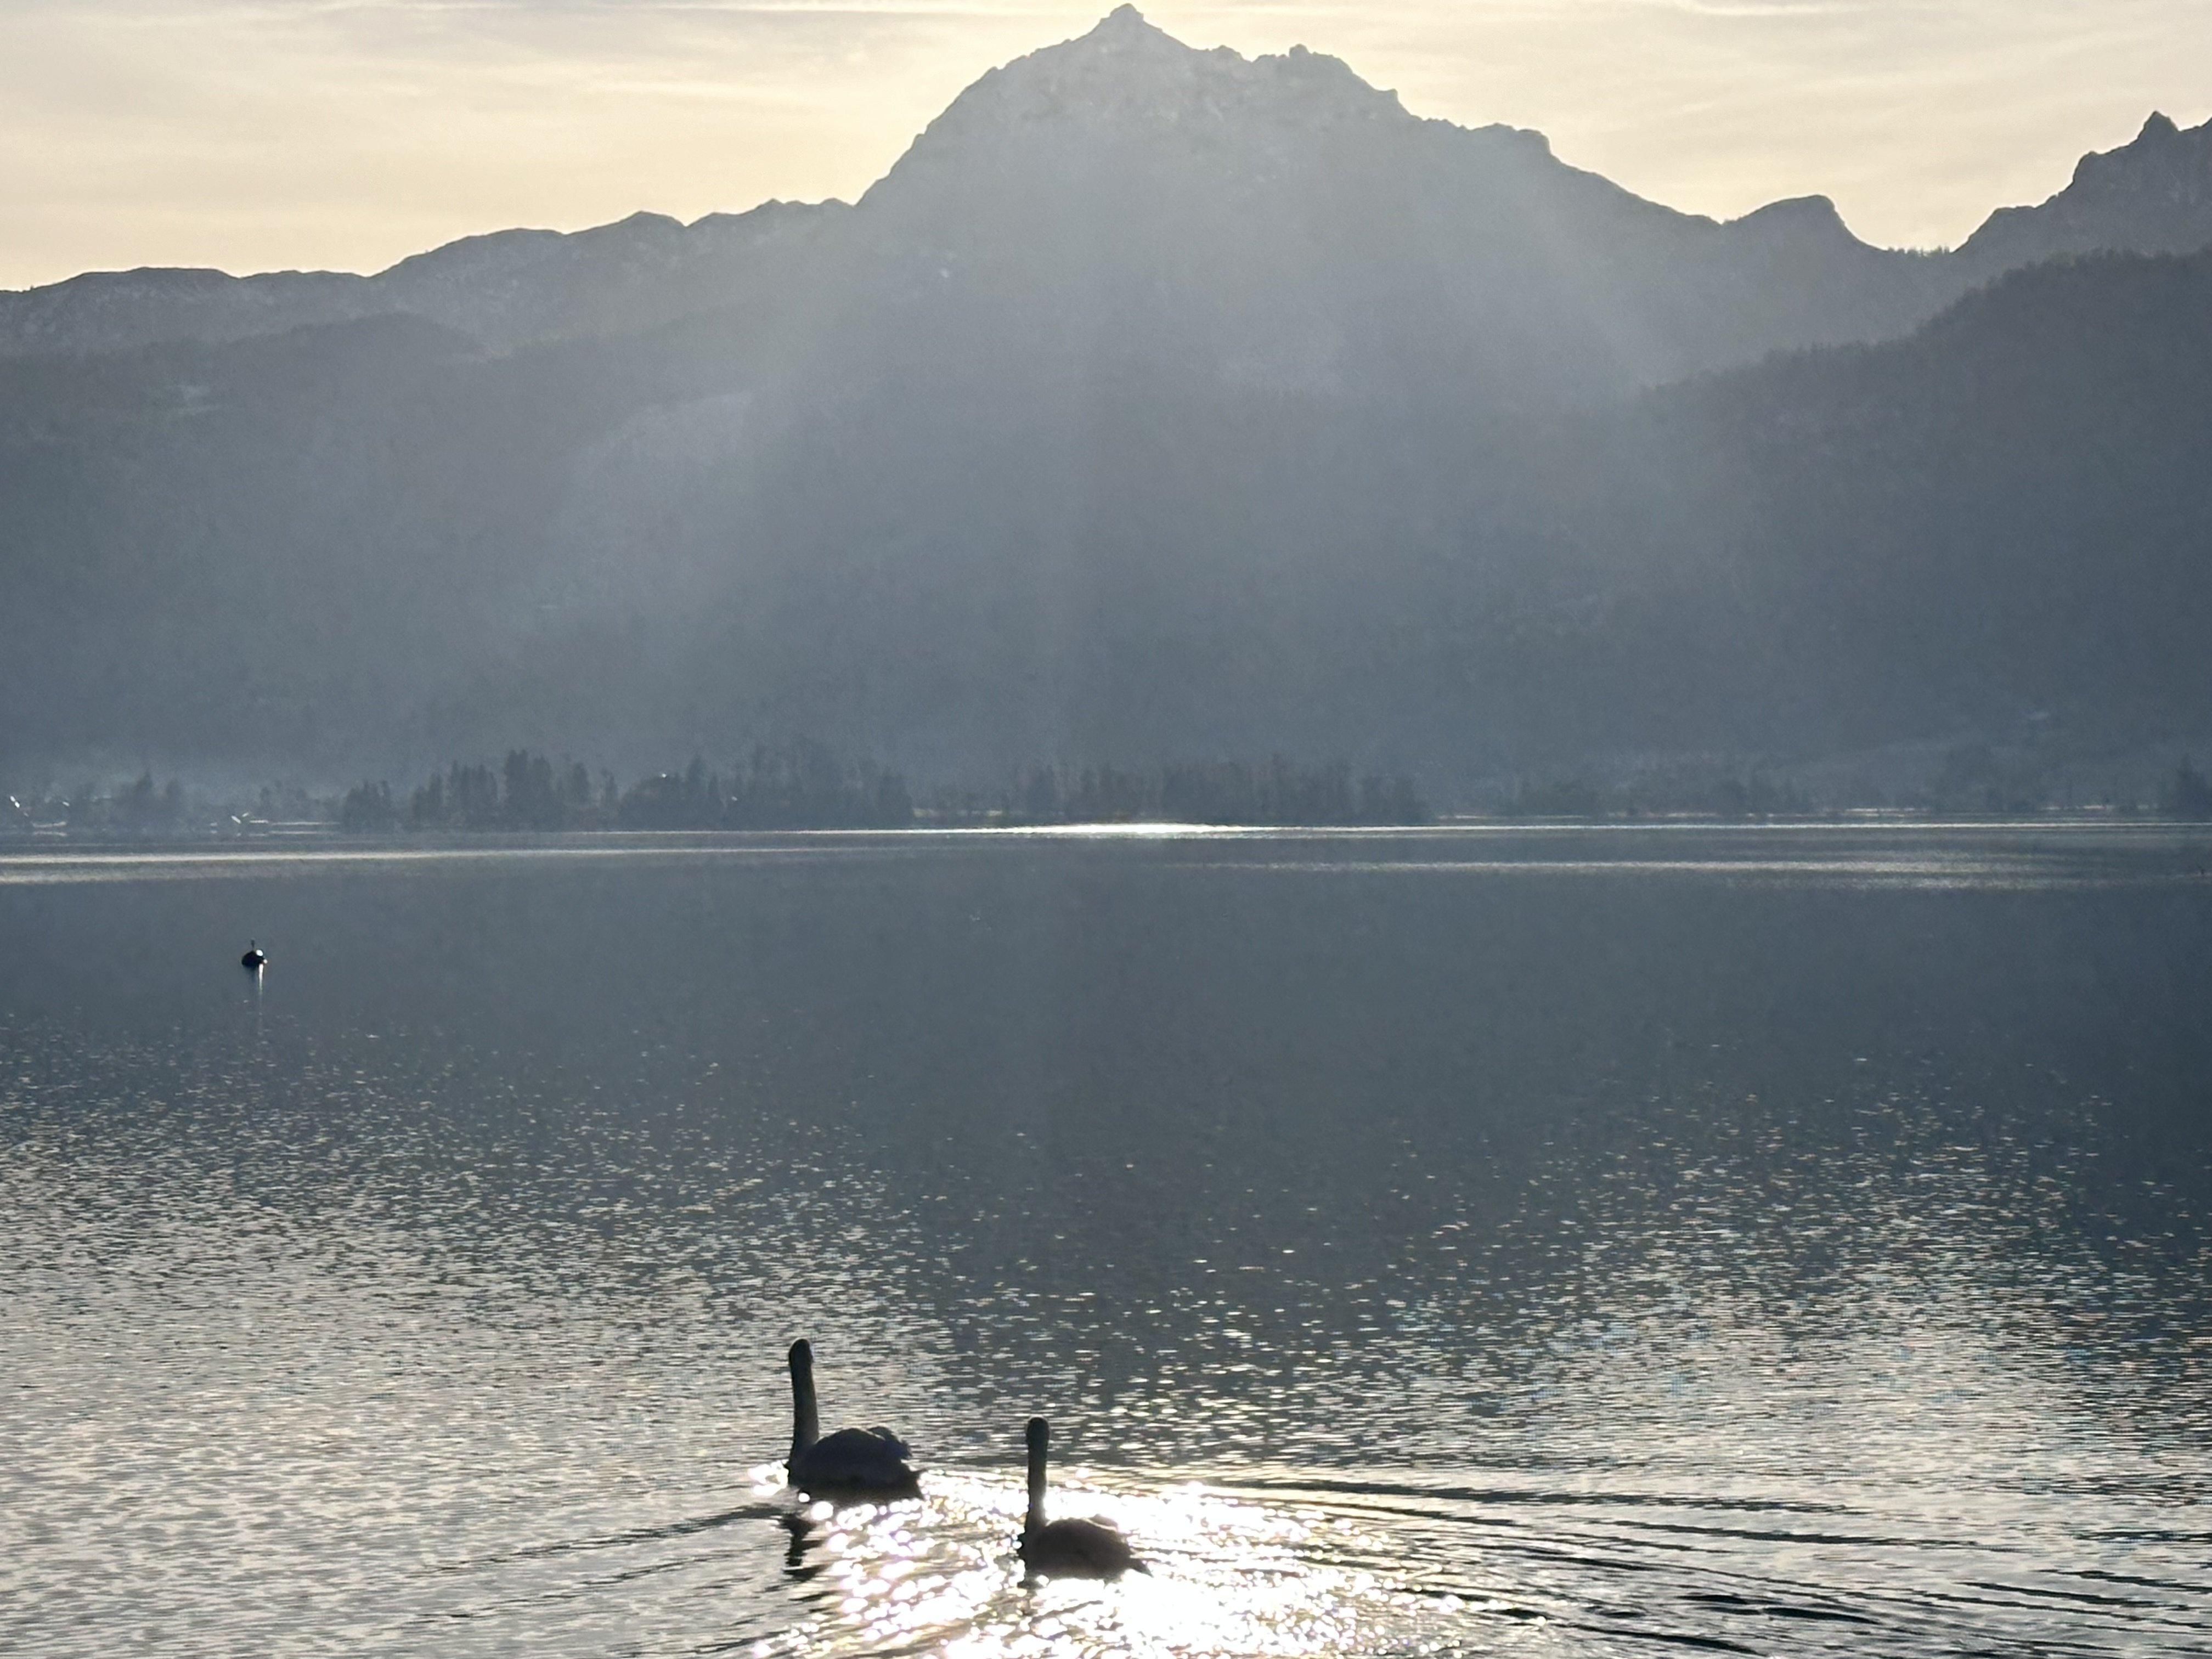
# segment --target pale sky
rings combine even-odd
[[[1113,0],[0,0],[0,287],[22,287],[92,269],[166,264],[371,270],[456,236],[520,224],[575,229],[647,208],[687,219],[775,198],[855,198],[961,88],[989,66],[1086,30]],[[1422,115],[1540,128],[1560,156],[1671,206],[1729,217],[1785,195],[1829,194],[1859,234],[1891,246],[1955,244],[1995,205],[2041,199],[2063,185],[2079,153],[2126,143],[2154,106],[2191,125],[2212,114],[2212,0],[1153,0],[1146,15],[1184,40],[1256,54],[1299,43],[1340,57]]]

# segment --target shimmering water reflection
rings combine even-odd
[[[0,1650],[13,1654],[1648,1654],[1671,1647],[1804,1655],[2212,1652],[2212,1366],[2206,845],[2187,833],[1692,836],[852,839],[388,860],[104,866],[0,880]],[[898,1425],[931,1466],[921,1499],[882,1509],[803,1510],[779,1487],[785,1342],[812,1336],[830,1419]],[[1056,1512],[1111,1516],[1153,1568],[1119,1584],[1024,1583],[1015,1554],[1022,1419],[1054,1414]],[[258,988],[233,965],[248,933],[276,958]]]

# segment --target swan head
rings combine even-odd
[[[1049,1425],[1047,1419],[1040,1416],[1030,1419],[1026,1426],[1025,1437],[1027,1447],[1032,1454],[1041,1454],[1048,1449],[1049,1438]]]
[[[792,1344],[787,1353],[787,1367],[794,1376],[811,1375],[812,1362],[811,1346],[806,1339],[799,1339]]]

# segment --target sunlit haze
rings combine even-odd
[[[8,0],[0,29],[0,286],[31,286],[89,269],[168,264],[370,270],[456,236],[523,223],[573,229],[647,208],[687,218],[769,199],[857,196],[962,88],[989,66],[1087,29],[1107,2],[864,4],[805,0]],[[2039,199],[2062,186],[2080,153],[2125,143],[2154,106],[2187,125],[2212,113],[2212,0],[1397,0],[1396,3],[1157,1],[1146,15],[1190,44],[1266,53],[1300,43],[1338,56],[1425,116],[1540,128],[1562,157],[1674,206],[1726,217],[1784,196],[1826,193],[1861,236],[1889,246],[1955,244],[1995,205]]]

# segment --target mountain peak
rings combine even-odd
[[[1141,35],[1155,35],[1169,40],[1164,32],[1148,21],[1135,5],[1125,3],[1117,7],[1100,21],[1085,38],[1107,40]]]
[[[2037,206],[2000,209],[1969,240],[1960,252],[2000,269],[2057,256],[2107,251],[2188,253],[2212,241],[2212,122],[2184,130],[2161,112],[2153,112],[2133,140],[2120,147],[2081,156],[2066,188]]]
[[[1038,123],[1160,130],[1271,118],[1304,126],[1390,116],[1407,118],[1395,94],[1370,86],[1339,59],[1296,46],[1285,54],[1249,59],[1226,46],[1201,50],[1177,40],[1125,3],[1106,15],[1085,35],[1028,54],[988,73],[965,90],[918,141],[917,150],[934,149],[953,141],[1019,128],[1034,132]]]
[[[1045,47],[1027,56],[1035,58],[1054,53],[1125,58],[1133,55],[1164,58],[1203,56],[1150,21],[1134,5],[1122,4],[1100,19],[1088,32],[1055,47]]]
[[[1850,233],[1832,198],[1821,193],[1782,199],[1764,205],[1729,223],[1741,228],[1793,233],[1808,230],[1826,234],[1840,232],[1849,236]]]
[[[1085,175],[1119,146],[1192,143],[1271,146],[1306,142],[1322,131],[1373,122],[1413,122],[1394,93],[1371,87],[1340,60],[1297,46],[1283,55],[1247,58],[1227,46],[1203,50],[1179,41],[1125,3],[1079,37],[1040,49],[989,71],[963,91],[863,199],[878,213],[920,188],[926,198],[939,186],[921,181],[962,179],[959,189],[1009,190],[1014,174],[1033,174],[1041,189],[1048,173]]]
[[[2139,189],[2150,183],[2163,187],[2169,180],[2153,176],[2176,171],[2204,173],[2212,168],[2212,121],[2194,129],[2183,129],[2162,112],[2153,111],[2133,141],[2112,151],[2089,153],[2078,162],[2071,185],[2057,201],[2077,189]]]

